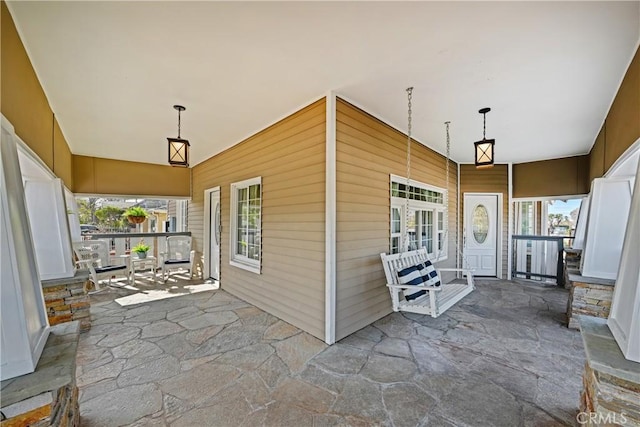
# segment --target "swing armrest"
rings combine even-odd
[[[441,287],[429,286],[411,285],[391,284],[387,284],[387,287],[394,289],[407,290],[428,290],[439,291],[443,288]]]

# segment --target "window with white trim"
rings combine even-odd
[[[261,262],[261,176],[231,184],[231,240],[230,245],[231,249],[230,264],[237,267],[260,274]]]
[[[403,250],[413,250],[420,248],[426,248],[430,258],[433,262],[447,259],[447,239],[445,202],[446,190],[415,181],[410,181],[408,188],[406,178],[391,175],[390,212],[390,253],[397,253]],[[407,236],[404,249],[402,247],[402,235],[408,230]],[[407,202],[406,197],[408,193],[408,217],[405,211]]]

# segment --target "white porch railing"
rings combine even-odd
[[[150,246],[149,254],[159,258],[161,254],[166,251],[166,238],[170,236],[191,236],[191,232],[164,232],[160,233],[96,233],[83,235],[83,240],[102,240],[107,241],[111,256],[129,255],[131,248],[135,246],[143,239],[144,243]]]
[[[512,278],[519,278],[539,280],[550,279],[555,279],[557,286],[564,286],[564,240],[567,236],[544,236],[522,235],[512,235],[513,247]]]

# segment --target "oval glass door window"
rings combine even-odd
[[[215,211],[214,230],[215,244],[218,244],[220,240],[220,207],[217,203],[214,209]]]
[[[474,238],[478,244],[483,244],[488,236],[489,228],[489,218],[488,211],[484,205],[480,204],[481,205],[476,206],[473,213],[473,234]]]

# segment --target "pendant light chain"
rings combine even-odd
[[[410,183],[411,161],[411,144],[412,122],[412,95],[413,87],[406,88],[408,103],[408,115],[407,138],[406,180],[405,195],[405,230],[402,236],[402,250],[408,252],[410,243],[408,237],[409,229],[409,225],[411,217],[409,210],[409,191]]]
[[[486,113],[483,113],[483,140],[486,140]]]
[[[180,139],[181,121],[181,109],[178,109],[178,137],[176,138]]]

